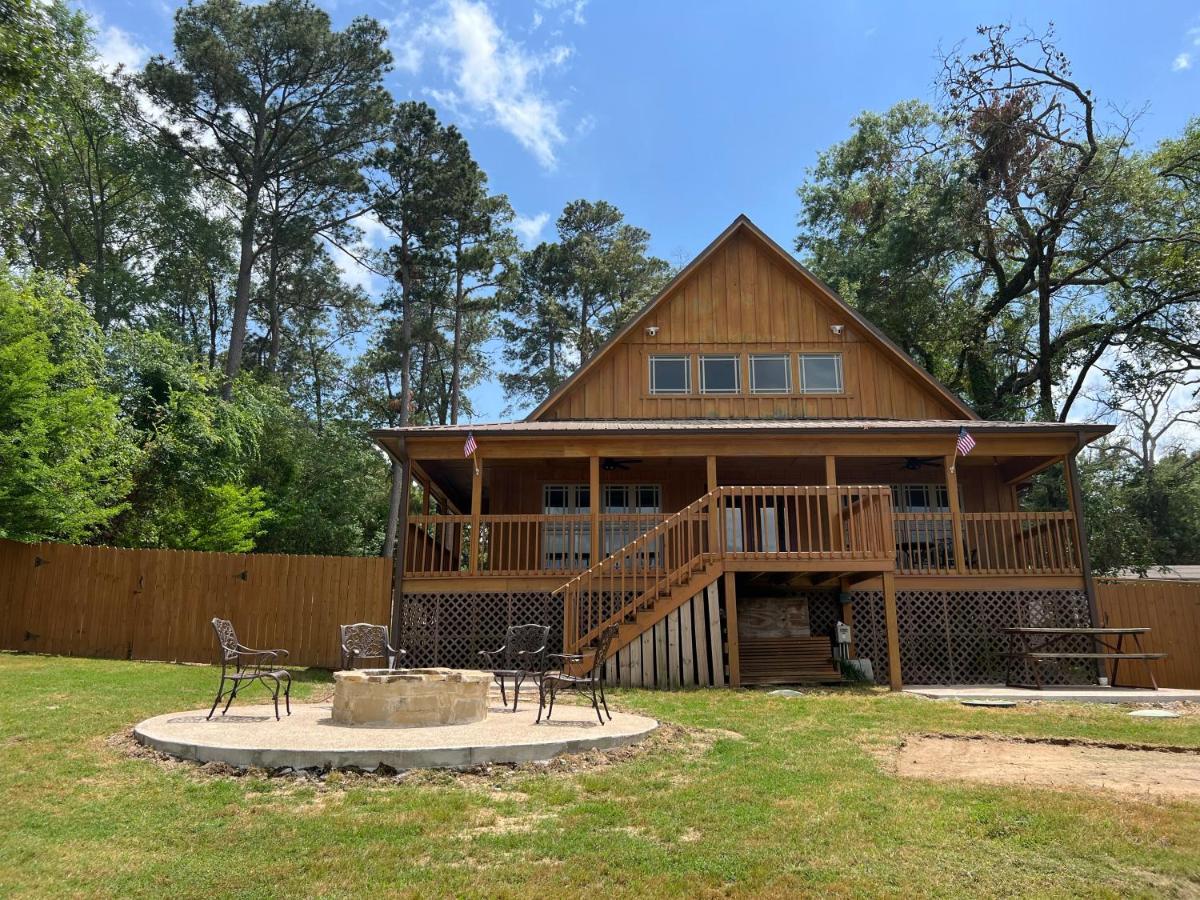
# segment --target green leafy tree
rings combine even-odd
[[[512,369],[501,377],[510,401],[538,403],[578,365],[588,359],[611,334],[662,288],[673,274],[668,262],[648,254],[649,232],[626,223],[620,210],[605,201],[578,200],[568,204],[557,221],[558,242],[546,243],[522,255],[511,289],[503,296],[505,349],[504,357]]]
[[[123,508],[138,452],[120,421],[117,398],[105,388],[102,332],[66,283],[44,273],[18,278],[4,268],[0,268],[0,536],[23,540],[85,541],[105,527]]]
[[[163,137],[185,154],[207,178],[226,186],[234,199],[231,210],[238,227],[238,264],[222,393],[228,400],[242,365],[255,264],[278,240],[294,247],[300,235],[333,234],[365,210],[363,168],[387,118],[391,103],[381,80],[390,63],[383,30],[373,19],[357,18],[344,31],[333,31],[328,14],[306,0],[272,0],[255,6],[232,0],[207,0],[180,8],[175,15],[175,58],[156,57],[147,64],[140,84],[166,111]],[[271,230],[264,230],[263,210],[272,210]]]
[[[803,208],[797,245],[813,268],[881,324],[933,372],[969,398],[986,416],[1065,419],[1090,371],[1113,347],[1163,324],[1195,301],[1194,292],[1169,288],[1157,276],[1157,255],[1177,241],[1179,224],[1165,195],[1165,179],[1131,146],[1129,121],[1103,122],[1098,101],[1076,79],[1052,35],[1015,34],[1008,26],[980,27],[981,50],[956,53],[947,57],[939,80],[940,110],[906,102],[883,115],[865,114],[856,121],[854,136],[823,154],[800,192]]]
[[[219,374],[190,358],[182,346],[157,333],[122,330],[113,337],[109,354],[109,379],[120,396],[122,416],[138,436],[142,452],[125,512],[112,523],[107,538],[118,545],[248,552],[272,516],[261,488],[251,482],[248,475],[258,458],[265,423],[272,408],[287,402],[277,390],[240,378],[229,402],[223,402],[217,393]]]

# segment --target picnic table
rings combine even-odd
[[[1145,666],[1153,688],[1157,691],[1157,684],[1149,664],[1150,660],[1163,659],[1168,655],[1162,652],[1145,652],[1140,638],[1151,631],[1150,627],[1111,627],[1089,628],[1061,627],[1010,627],[1004,629],[1009,641],[1008,664],[1005,683],[1009,686],[1043,688],[1040,666],[1045,662],[1093,659],[1112,663],[1110,686],[1117,687],[1118,664],[1123,660],[1141,660]],[[1031,663],[1035,685],[1013,683],[1013,663],[1021,659]],[[1061,649],[1066,641],[1079,636],[1090,637],[1095,650],[1091,652],[1077,652]],[[1135,650],[1125,651],[1126,637],[1131,639]]]

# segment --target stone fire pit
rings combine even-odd
[[[440,668],[372,669],[339,671],[334,673],[335,689],[332,712],[333,722],[340,725],[361,726],[411,727],[467,724],[481,721],[487,717],[488,688],[493,676],[489,672]]]

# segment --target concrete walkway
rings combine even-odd
[[[398,769],[466,767],[491,763],[523,763],[591,749],[606,749],[636,743],[659,726],[653,718],[612,711],[612,719],[601,726],[590,706],[556,705],[552,721],[535,724],[538,710],[535,702],[514,712],[493,703],[485,720],[471,724],[412,728],[348,727],[333,724],[331,703],[292,704],[292,714],[276,722],[271,706],[235,706],[223,720],[219,714],[206,721],[207,709],[166,714],[145,720],[134,728],[135,737],[143,744],[183,759],[267,768],[352,767],[370,770],[382,764]]]
[[[1122,688],[1091,686],[1049,686],[1041,690],[1009,687],[998,685],[948,686],[935,685],[913,685],[904,687],[903,692],[932,699],[960,701],[970,699],[1011,700],[1016,702],[1047,701],[1124,704],[1159,704],[1181,702],[1200,702],[1200,690],[1161,688],[1157,691],[1147,688]]]

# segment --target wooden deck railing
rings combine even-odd
[[[1080,574],[1081,567],[1072,512],[963,512],[963,557],[961,570],[955,557],[952,518],[949,512],[892,513],[887,487],[822,486],[774,487],[720,487],[712,499],[716,531],[714,546],[729,558],[748,560],[830,560],[877,558],[889,554],[889,535],[896,554],[897,573],[909,575],[1002,574]],[[465,575],[525,576],[583,572],[593,565],[590,515],[485,515],[480,518],[480,548],[477,570],[470,571],[471,516],[467,515],[410,515],[405,550],[405,574],[422,577],[461,577]],[[601,514],[598,562],[626,546],[666,518],[663,514]]]
[[[477,568],[472,573],[470,565],[471,516],[410,515],[405,550],[405,575],[424,577],[451,577],[467,575],[522,576],[585,571],[592,563],[591,519],[589,514],[552,515],[534,514],[481,515],[479,525],[480,545]],[[611,513],[600,516],[601,554],[615,551],[664,519],[664,514]]]
[[[895,513],[898,572],[912,575],[999,574],[1080,574],[1081,567],[1074,517],[1071,512],[1011,512],[961,513],[963,554],[961,562],[955,558],[952,515],[947,512]]]

